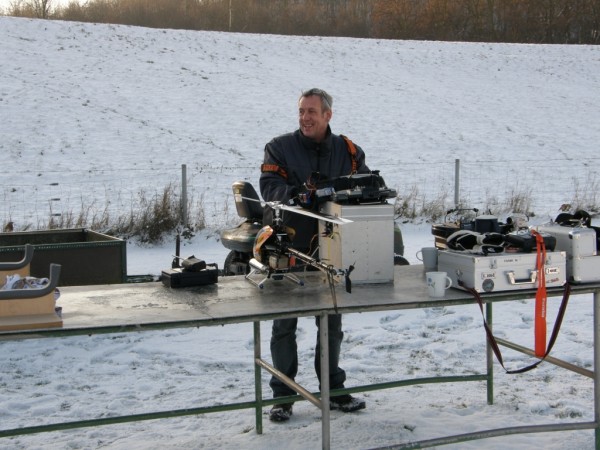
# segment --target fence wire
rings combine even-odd
[[[455,196],[462,207],[476,208],[494,213],[516,210],[537,215],[554,215],[564,203],[596,212],[598,203],[598,159],[547,159],[538,161],[517,161],[499,160],[459,161],[458,195],[455,176],[456,160],[404,162],[400,164],[386,164],[382,160],[378,167],[388,186],[397,190],[399,199],[412,202],[416,211],[427,211],[427,204],[437,204],[443,209],[455,208]],[[182,184],[181,166],[154,168],[124,167],[116,170],[88,169],[77,171],[44,171],[43,176],[25,170],[0,173],[0,217],[4,226],[9,222],[13,222],[15,229],[45,229],[51,224],[88,227],[92,223],[111,220],[123,215],[131,214],[145,202],[162,195],[169,186],[172,192],[180,193]],[[238,221],[230,187],[235,180],[251,181],[258,192],[259,165],[257,161],[256,165],[246,164],[236,166],[198,163],[187,165],[187,187],[188,203],[193,224],[195,216],[201,216],[206,227],[217,228]]]

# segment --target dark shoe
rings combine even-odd
[[[353,397],[350,395],[339,395],[341,396],[330,397],[330,410],[339,410],[346,413],[361,410],[366,408],[366,404],[364,400]]]
[[[269,413],[269,419],[274,422],[284,422],[289,420],[293,413],[292,410],[293,403],[289,403],[287,404],[279,404],[273,406]]]

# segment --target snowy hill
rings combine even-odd
[[[209,226],[220,226],[229,219],[223,216],[232,181],[241,177],[256,182],[264,144],[273,136],[296,129],[296,100],[301,90],[316,86],[327,89],[334,97],[333,131],[346,134],[366,150],[369,167],[380,170],[389,185],[405,197],[415,190],[424,202],[439,199],[453,207],[454,160],[461,159],[461,199],[470,207],[501,205],[517,193],[531,195],[533,213],[554,215],[557,208],[598,183],[598,143],[600,136],[600,108],[596,93],[600,91],[600,48],[592,46],[551,46],[370,40],[343,38],[295,37],[168,30],[0,17],[0,104],[2,108],[0,151],[2,165],[12,169],[0,175],[0,220],[14,220],[16,227],[46,222],[50,212],[76,213],[83,207],[92,205],[98,211],[131,208],[140,190],[151,192],[180,181],[180,164],[187,164],[191,194],[203,199]]]

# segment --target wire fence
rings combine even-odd
[[[598,158],[580,159],[544,159],[537,161],[489,160],[466,161],[462,160],[419,161],[396,163],[378,162],[376,166],[389,187],[398,190],[397,204],[404,202],[410,205],[413,216],[433,215],[434,208],[438,212],[457,206],[475,208],[496,214],[513,211],[537,215],[553,215],[565,204],[595,212],[599,204],[599,187]],[[16,229],[46,229],[51,224],[79,225],[88,227],[104,218],[104,222],[131,213],[156,196],[161,196],[168,185],[173,192],[180,192],[183,185],[181,166],[157,168],[123,167],[115,170],[89,169],[32,173],[26,169],[0,173],[0,217],[5,227],[11,221]],[[251,181],[258,192],[259,165],[254,164],[227,165],[194,163],[187,165],[186,185],[188,213],[194,223],[194,217],[202,216],[203,227],[218,228],[238,221],[230,185],[237,180]]]
[[[475,208],[498,215],[503,213],[520,212],[535,216],[553,215],[562,208],[577,209],[585,209],[595,213],[600,207],[600,192],[598,163],[600,158],[572,159],[553,159],[548,158],[541,160],[463,160],[411,163],[390,167],[388,171],[394,175],[395,184],[391,186],[398,189],[399,197],[411,197],[410,203],[415,204],[417,212],[421,211],[428,212],[438,205],[438,210],[447,210],[454,207]]]
[[[473,205],[497,211],[508,212],[516,209],[532,215],[552,215],[562,207],[595,211],[598,210],[599,175],[597,158],[587,159],[561,159],[541,158],[537,160],[522,160],[461,162],[460,189],[462,198],[466,199]]]

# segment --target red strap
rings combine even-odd
[[[538,285],[536,294],[534,331],[535,335],[535,355],[538,357],[543,357],[546,351],[546,333],[547,335],[546,324],[547,296],[544,264],[546,259],[546,251],[543,236],[538,232],[532,229],[532,234],[536,237],[537,253],[537,258],[536,265]]]
[[[346,141],[348,148],[348,150],[351,156],[351,163],[352,165],[351,174],[355,174],[356,173],[358,168],[357,157],[356,158],[357,151],[356,147],[350,139],[344,135],[339,135]]]

